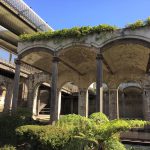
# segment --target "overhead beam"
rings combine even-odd
[[[21,60],[22,63],[32,67],[39,70],[47,73],[51,75],[51,73],[45,70],[40,68],[27,63]]]
[[[150,73],[150,53],[149,56],[148,61],[146,69],[146,73]]]
[[[1,39],[6,42],[17,48],[17,43],[10,41],[12,40],[7,39],[2,36],[0,36],[0,40]]]
[[[60,58],[58,58],[62,64],[63,64],[69,68],[74,71],[80,75],[85,75],[79,71],[72,66],[70,65]]]
[[[27,23],[29,22],[24,19],[22,19],[24,18],[14,12],[6,6],[0,1],[0,5],[13,15],[13,16],[17,18],[29,27],[34,31],[37,32],[38,31],[36,27],[33,26],[29,23]],[[15,33],[16,32],[18,36],[19,35],[22,33],[17,33],[16,31],[13,30],[15,29],[11,30],[13,29],[9,26],[6,27],[6,23],[4,27],[8,28],[9,30]]]
[[[106,60],[102,54],[102,56],[103,62],[106,67],[111,74],[114,74],[111,68]]]

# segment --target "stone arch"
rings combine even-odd
[[[40,50],[43,49],[41,50],[51,54],[52,55],[54,55],[54,49],[51,47],[44,45],[40,44],[36,44],[32,46],[28,46],[24,48],[19,52],[18,56],[21,58],[25,57],[24,56],[29,54],[29,52],[30,54],[32,49],[32,52],[42,51]]]
[[[90,43],[80,42],[72,42],[70,43],[57,48],[57,55],[59,56],[64,53],[68,51],[72,48],[77,47],[84,47],[82,48],[88,49],[93,52],[98,53],[98,48]]]
[[[66,114],[78,114],[78,96],[79,88],[77,84],[73,82],[68,80],[69,81],[64,82],[64,83],[61,87],[58,92],[59,92],[58,95],[59,104],[60,108],[58,108],[60,112],[58,113],[63,115]]]
[[[88,88],[88,97],[89,103],[88,101],[89,105],[89,115],[95,112],[96,110],[95,105],[96,107],[96,102],[95,104],[96,100],[96,81],[95,81],[91,83]],[[105,113],[108,117],[109,113],[109,107],[108,103],[109,105],[108,93],[109,95],[108,91],[108,87],[106,83],[104,81],[103,84],[103,90],[102,88],[103,92],[102,90],[103,98],[103,113]]]
[[[140,35],[126,35],[122,36],[118,36],[113,38],[111,38],[105,41],[99,45],[100,51],[103,53],[109,45],[109,47],[113,44],[117,44],[117,43],[125,40],[129,40],[135,43],[137,43],[137,42],[149,47],[150,47],[150,38],[145,37]]]
[[[119,90],[119,114],[121,118],[136,119],[144,119],[143,102],[143,90],[141,85],[137,82],[124,82],[123,84],[122,82],[118,88]]]
[[[48,84],[50,86],[49,82],[39,81],[41,82],[39,82],[34,85],[33,92],[33,110],[32,108],[33,115],[39,115],[39,112],[38,107],[42,107],[44,108],[47,104],[45,100],[43,103],[43,104],[41,102],[39,105],[38,101],[41,97],[40,98],[41,95],[39,94],[41,94],[39,90],[41,89],[39,89],[41,85],[42,86],[44,84]],[[50,92],[50,88],[49,87],[49,92]],[[42,104],[42,106],[40,105],[41,104]],[[50,93],[49,94],[50,97]]]

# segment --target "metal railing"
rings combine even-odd
[[[21,63],[21,71],[23,71],[29,74],[32,74],[41,72],[41,70],[39,70],[33,67],[22,62]],[[15,69],[15,65],[16,67],[15,63],[11,62],[8,61],[2,58],[0,58],[0,63],[7,66],[8,67],[12,68],[10,69]]]
[[[17,13],[18,15],[23,17],[31,23],[40,31],[44,31],[53,30],[48,24],[33,11],[23,0],[2,0],[0,1],[6,5],[10,5],[8,6],[12,8],[16,11],[17,11]]]

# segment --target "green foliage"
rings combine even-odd
[[[71,138],[71,134],[69,133],[67,129],[49,125],[50,126],[35,126],[32,125],[28,126],[23,126],[16,129],[16,133],[18,137],[19,141],[18,141],[19,143],[23,142],[24,143],[28,142],[29,143],[31,147],[30,149],[43,150],[59,150],[63,149]]]
[[[16,143],[16,139],[15,130],[16,128],[22,125],[33,124],[34,122],[31,118],[31,113],[28,112],[28,110],[22,109],[23,110],[19,109],[15,112],[11,114],[13,115],[11,115],[7,113],[1,115],[0,118],[0,145],[10,144],[14,144]]]
[[[0,150],[16,150],[16,148],[10,145],[5,145],[5,146],[0,148]]]
[[[143,21],[141,20],[136,21],[135,23],[129,24],[125,27],[128,29],[130,29],[134,30],[138,28],[144,27],[145,25]]]
[[[150,17],[148,17],[145,22],[145,25],[149,26],[150,24]]]
[[[89,116],[89,118],[93,120],[97,123],[105,123],[109,122],[109,121],[106,115],[100,112],[98,113],[94,113]]]
[[[117,29],[117,27],[104,24],[102,25],[101,25],[93,27],[88,26],[78,27],[74,27],[70,29],[64,29],[60,30],[52,31],[51,30],[46,32],[39,32],[32,34],[24,34],[20,36],[20,40],[22,41],[26,41],[43,40],[56,39],[57,37],[57,39],[74,38],[80,38],[86,35],[92,34],[95,33],[107,32],[111,32]]]
[[[104,150],[125,150],[125,146],[121,144],[119,140],[119,136],[120,132],[127,131],[132,128],[141,127],[148,123],[146,121],[132,120],[117,120],[109,121],[107,117],[104,114],[100,113],[94,113],[88,118],[73,114],[74,115],[66,115],[61,118],[60,119],[55,125],[51,126],[52,125],[44,126],[24,126],[20,127],[16,130],[19,140],[20,143],[25,142],[29,143],[31,146],[30,150],[31,149],[50,150],[83,150],[84,147],[86,150],[90,150],[93,149],[97,150],[99,146]]]
[[[31,34],[23,34],[20,36],[20,40],[23,41],[33,41],[38,40],[36,41],[43,40],[48,40],[57,39],[57,40],[69,38],[82,38],[84,36],[92,34],[97,33],[97,34],[105,32],[110,32],[114,31],[118,29],[116,26],[111,26],[106,24],[102,24],[97,26],[92,27],[88,26],[78,27],[74,27],[70,29],[66,29],[58,30],[54,31],[50,30],[46,32],[38,32]],[[126,27],[124,28],[134,30],[145,26],[149,26],[150,24],[150,17],[148,17],[145,22],[141,20],[138,20],[134,23],[126,25]]]
[[[104,149],[107,150],[126,150],[125,146],[120,142],[118,140],[111,138],[113,139],[110,139],[104,142]]]

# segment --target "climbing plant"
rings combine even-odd
[[[38,40],[36,41],[43,40],[57,39],[74,38],[80,38],[87,35],[97,33],[97,34],[107,32],[112,32],[120,28],[118,28],[118,27],[105,24],[100,24],[102,25],[94,26],[95,27],[88,26],[78,27],[74,27],[70,29],[66,29],[58,30],[54,31],[50,30],[46,32],[38,32],[31,34],[23,34],[20,36],[20,40],[23,41],[33,41]],[[148,17],[145,21],[139,20],[134,23],[128,24],[126,25],[124,29],[129,29],[134,30],[142,27],[149,26],[150,26],[150,17]]]

